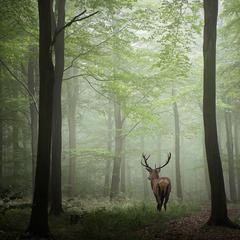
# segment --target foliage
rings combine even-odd
[[[92,199],[92,202],[87,201],[82,203],[82,207],[75,207],[75,214],[79,214],[81,216],[79,222],[74,225],[70,225],[70,214],[72,214],[71,208],[59,217],[50,216],[50,225],[53,234],[58,240],[65,239],[73,240],[78,238],[92,240],[95,239],[140,239],[140,233],[147,223],[148,224],[161,223],[160,226],[163,230],[164,224],[173,219],[174,219],[194,213],[198,210],[197,206],[191,204],[170,204],[169,210],[165,213],[163,212],[159,214],[156,210],[155,204],[129,201],[118,203],[110,203],[107,201],[101,201]],[[9,240],[13,239],[25,229],[29,215],[29,209],[16,209],[7,211],[5,215],[0,215],[1,231],[0,236],[5,237],[7,236]]]

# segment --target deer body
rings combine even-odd
[[[167,208],[167,203],[169,199],[169,197],[171,190],[171,182],[169,178],[165,177],[159,177],[159,178],[152,181],[151,180],[151,184],[152,190],[156,199],[158,206],[157,204],[157,208],[160,212],[163,204],[164,206],[165,212]]]
[[[157,205],[157,210],[160,211],[161,211],[163,204],[164,206],[165,212],[167,208],[167,203],[169,199],[169,197],[171,190],[171,182],[169,178],[167,177],[159,177],[160,169],[167,165],[170,160],[171,156],[171,154],[168,155],[168,159],[166,163],[164,165],[157,168],[153,169],[147,164],[147,161],[150,156],[150,154],[146,159],[146,156],[144,154],[142,155],[145,162],[145,164],[141,162],[141,163],[146,169],[149,173],[149,177],[148,178],[151,182],[151,187],[154,195],[156,199]]]

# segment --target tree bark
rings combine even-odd
[[[62,200],[61,177],[61,163],[62,141],[62,115],[61,102],[62,82],[64,67],[64,29],[58,35],[54,44],[55,56],[55,78],[54,87],[53,108],[52,145],[52,157],[51,180],[51,208],[50,212],[55,215],[57,215],[63,212],[62,205]],[[57,17],[56,32],[64,26],[65,22],[65,0],[56,0]]]
[[[122,153],[122,120],[121,107],[120,103],[116,103],[115,101],[114,106],[115,126],[115,154],[113,166],[113,170],[111,187],[110,196],[110,200],[112,200],[116,197],[118,196],[119,192],[120,174],[120,170]]]
[[[31,127],[31,141],[32,161],[32,190],[34,187],[34,183],[35,173],[37,154],[37,144],[38,124],[38,113],[37,113],[33,102],[31,98],[29,98],[30,121]],[[37,90],[36,82],[36,78],[34,75],[34,64],[35,64],[33,59],[32,52],[33,49],[31,47],[28,63],[28,71],[27,78],[28,88],[32,95],[35,96],[36,96],[36,88]]]
[[[107,128],[107,134],[108,138],[107,149],[109,153],[112,153],[112,146],[113,138],[112,133],[113,129],[112,112],[111,107],[111,103],[109,100],[108,111]],[[109,157],[106,161],[105,172],[104,190],[104,195],[107,196],[109,195],[110,182],[110,178],[111,170],[110,171],[112,159],[110,158]]]
[[[174,102],[173,107],[174,116],[175,130],[175,160],[176,180],[176,184],[177,196],[180,200],[181,199],[183,198],[182,191],[181,175],[180,168],[180,131],[179,116],[178,107],[176,102]],[[172,95],[175,96],[175,91],[173,87],[172,91]]]
[[[204,141],[205,137],[204,139],[204,130],[202,136],[203,153],[203,157],[204,171],[204,176],[206,189],[207,195],[207,200],[210,200],[211,198],[210,186],[209,177],[207,162],[206,151]]]
[[[204,42],[203,46],[204,68],[204,85],[203,108],[204,125],[205,135],[205,143],[207,158],[208,168],[210,180],[211,188],[211,214],[207,224],[212,225],[230,225],[230,220],[228,219],[227,212],[226,199],[224,181],[221,161],[219,151],[217,132],[216,119],[216,34],[216,30],[218,10],[218,0],[204,0],[204,19],[205,23],[204,28]]]
[[[235,174],[234,161],[233,144],[232,125],[232,120],[231,111],[230,113],[227,109],[225,112],[225,120],[226,134],[226,138],[227,142],[226,143],[228,155],[228,171],[229,179],[230,193],[230,197],[231,201],[236,202],[236,191]]]
[[[54,69],[52,60],[51,41],[51,12],[52,6],[50,0],[38,0],[39,22],[39,59],[40,81],[39,106],[39,122],[38,143],[37,158],[35,180],[35,184],[32,208],[28,230],[27,230],[33,238],[43,237],[50,238],[48,222],[48,191],[49,183],[50,161],[52,122],[53,91],[54,79]]]
[[[78,84],[73,86],[71,83],[68,83],[67,86],[68,110],[68,118],[69,138],[69,147],[70,151],[69,156],[69,162],[68,183],[68,195],[69,197],[73,197],[75,193],[75,179],[76,171],[75,173],[76,163],[76,155],[74,151],[76,150],[77,143],[76,134],[76,113],[77,103],[79,91],[79,86]]]

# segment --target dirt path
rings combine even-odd
[[[170,221],[165,225],[164,230],[160,231],[157,226],[147,226],[145,230],[145,235],[143,239],[166,240],[240,240],[240,230],[231,229],[227,228],[219,227],[203,227],[207,220],[209,215],[209,211],[201,211],[200,213]],[[239,218],[240,214],[240,209],[229,209],[229,216],[233,219]]]

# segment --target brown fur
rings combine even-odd
[[[149,173],[149,177],[148,178],[151,182],[151,187],[157,202],[157,207],[158,211],[161,211],[162,206],[164,203],[164,208],[166,212],[167,205],[168,199],[169,201],[169,197],[171,190],[171,182],[169,178],[165,177],[159,177],[160,170],[168,164],[171,158],[171,153],[168,154],[168,158],[165,164],[161,166],[158,167],[157,168],[155,164],[155,169],[151,168],[148,164],[147,161],[151,155],[147,156],[143,153],[142,156],[141,165],[144,166]]]
[[[159,177],[159,170],[154,169],[150,172],[149,173],[149,179],[151,180],[151,184],[152,190],[156,199],[158,205],[157,206],[158,211],[161,211],[162,205],[164,205],[165,212],[167,208],[167,203],[169,199],[169,197],[171,190],[171,182],[169,178],[167,177]]]

